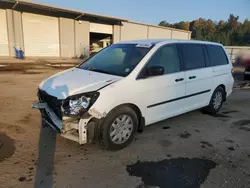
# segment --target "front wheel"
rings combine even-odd
[[[210,102],[208,106],[204,109],[205,111],[211,114],[216,114],[220,109],[224,101],[225,92],[223,88],[221,87],[217,87],[214,92],[210,100]]]
[[[131,143],[134,137],[137,130],[138,124],[138,118],[136,113],[130,107],[126,106],[121,106],[114,109],[106,116],[102,125],[101,124],[100,141],[101,145],[108,149],[113,150],[119,150],[124,148]]]

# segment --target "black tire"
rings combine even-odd
[[[225,97],[225,93],[224,88],[223,88],[220,86],[216,88],[210,100],[210,101],[209,105],[205,108],[204,109],[207,113],[212,114],[216,114],[220,109],[224,101]],[[222,98],[221,103],[218,107],[219,108],[215,108],[214,101],[217,93],[221,93],[222,94]]]
[[[134,138],[136,131],[137,133],[138,125],[138,119],[137,115],[134,110],[129,107],[125,105],[124,106],[120,106],[115,108],[108,113],[103,122],[101,126],[100,124],[100,144],[105,148],[111,150],[120,150],[124,148],[130,144]],[[133,124],[133,129],[131,134],[127,140],[123,143],[119,144],[113,142],[110,135],[110,131],[112,124],[118,117],[122,116],[123,115],[129,116],[132,120]]]

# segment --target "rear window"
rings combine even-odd
[[[221,46],[213,45],[206,45],[206,46],[208,53],[210,61],[210,65],[213,66],[217,66],[224,65],[228,64],[228,60],[226,55],[225,52]]]
[[[203,52],[202,45],[198,44],[179,44],[180,49],[182,57],[183,63],[184,61],[185,69],[188,70],[197,69],[201,68],[206,67],[205,57],[204,56]]]

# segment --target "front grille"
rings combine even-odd
[[[42,102],[46,102],[51,109],[55,113],[58,118],[62,119],[61,107],[61,103],[62,101],[57,99],[57,98],[46,93],[46,92],[39,89],[38,92],[38,96],[40,101]]]

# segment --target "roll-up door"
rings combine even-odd
[[[7,27],[6,14],[6,10],[0,10],[0,56],[9,56],[9,49],[8,38]]]
[[[59,57],[60,54],[59,49],[59,23],[58,18],[52,17],[33,14],[27,13],[23,13],[22,17],[23,19],[23,28],[25,52],[25,56],[42,56],[55,57]]]

